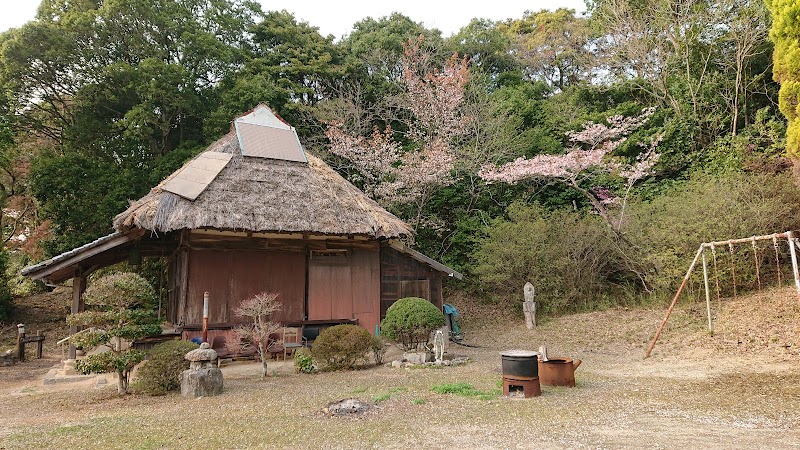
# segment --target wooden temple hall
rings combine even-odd
[[[459,273],[407,247],[400,239],[413,236],[410,226],[388,212],[318,158],[304,151],[293,128],[263,104],[249,113],[235,119],[231,132],[176,171],[113,220],[114,233],[25,269],[23,274],[55,285],[73,279],[72,313],[83,311],[82,296],[88,275],[99,268],[144,257],[159,257],[168,262],[166,295],[162,300],[161,315],[168,329],[186,339],[198,336],[202,321],[204,292],[209,292],[209,337],[226,334],[244,319],[233,314],[238,303],[261,292],[276,292],[283,308],[273,318],[290,326],[322,327],[339,323],[355,323],[374,333],[390,304],[405,296],[421,296],[442,307],[442,280],[446,277],[462,278]]]

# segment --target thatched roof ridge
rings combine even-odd
[[[195,200],[191,201],[162,189],[163,184],[176,174],[171,175],[142,198],[132,203],[128,209],[114,218],[114,229],[120,231],[136,228],[162,232],[184,229],[200,229],[204,228],[260,232],[296,232],[338,235],[360,235],[378,238],[389,238],[412,235],[413,231],[410,226],[384,209],[337,173],[319,158],[307,153],[308,163],[241,156],[236,132],[232,132],[211,145],[207,150],[233,154],[231,161]]]

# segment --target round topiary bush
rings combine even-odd
[[[374,341],[372,335],[365,329],[356,325],[346,324],[331,327],[324,330],[315,341],[311,351],[314,359],[324,365],[328,369],[352,369],[360,361],[364,360]]]
[[[193,342],[181,340],[174,340],[155,345],[149,353],[150,358],[138,371],[135,383],[136,389],[150,395],[163,395],[180,387],[180,374],[189,368],[189,362],[185,358],[186,353],[199,347]]]
[[[422,298],[414,297],[406,297],[398,300],[388,308],[385,318],[381,322],[381,331],[382,335],[400,344],[404,350],[414,350],[418,349],[427,343],[431,332],[445,324],[444,314],[432,303]]]
[[[106,309],[120,308],[125,309],[136,306],[144,308],[151,308],[157,302],[157,295],[151,284],[144,278],[136,273],[128,272],[117,272],[103,277],[93,282],[86,290],[83,296],[86,305],[94,306]]]

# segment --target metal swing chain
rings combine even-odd
[[[718,306],[719,308],[719,303],[721,299],[721,293],[719,279],[719,275],[717,267],[717,261],[716,248],[712,243],[711,248],[713,263],[714,275],[715,281],[717,298],[718,302]]]
[[[782,275],[780,263],[779,258],[779,250],[777,237],[773,237],[773,245],[775,253],[775,258],[777,271],[778,285],[779,287],[782,286]]]

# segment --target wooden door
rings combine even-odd
[[[308,320],[328,320],[349,319],[353,318],[352,290],[350,262],[350,253],[345,251],[336,253],[312,253],[309,257]]]

